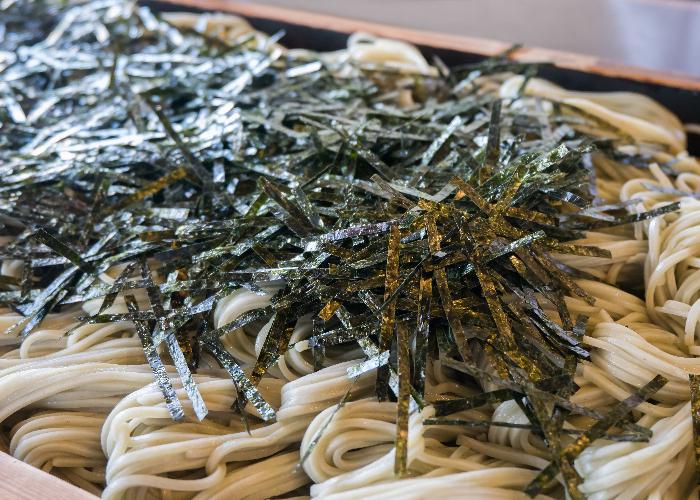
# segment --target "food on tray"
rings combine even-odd
[[[0,227],[2,231],[0,295],[0,442],[10,454],[105,498],[484,498],[684,498],[696,494],[694,429],[700,426],[700,236],[700,163],[686,152],[686,133],[677,118],[650,98],[635,94],[571,92],[536,77],[538,66],[510,61],[506,55],[451,69],[404,43],[359,34],[350,38],[347,50],[325,54],[284,49],[284,37],[263,35],[233,16],[158,15],[129,1],[99,0],[83,3],[12,0],[0,3]]]

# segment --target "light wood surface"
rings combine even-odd
[[[499,54],[511,47],[510,43],[482,38],[434,32],[370,22],[269,5],[238,2],[231,0],[161,0],[165,3],[200,9],[233,13],[246,17],[263,18],[282,22],[347,33],[365,31],[381,37],[392,38],[430,47],[453,50],[487,56]],[[592,56],[535,47],[524,47],[510,54],[512,59],[525,62],[550,62],[559,67],[607,76],[623,78],[689,90],[700,91],[700,78],[620,65]]]
[[[0,451],[0,500],[52,500],[56,499],[65,500],[96,500],[96,497],[58,478],[22,462]]]

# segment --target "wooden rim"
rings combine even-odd
[[[0,498],[15,499],[32,499],[53,498],[69,500],[99,500],[97,497],[61,479],[16,459],[0,451]]]
[[[261,18],[347,33],[365,31],[381,37],[396,39],[414,44],[487,56],[491,56],[501,53],[510,48],[512,44],[496,40],[419,30],[281,7],[225,0],[162,0],[165,3],[210,11],[228,12],[246,17]],[[510,53],[511,59],[523,62],[549,62],[561,68],[671,87],[695,91],[700,91],[700,78],[617,64],[592,56],[535,47],[524,47]]]

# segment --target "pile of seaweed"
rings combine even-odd
[[[605,250],[567,243],[587,230],[638,221],[664,211],[629,216],[622,206],[596,206],[591,150],[618,156],[614,135],[600,140],[579,131],[595,120],[571,109],[547,111],[516,106],[518,99],[501,100],[490,76],[510,71],[532,76],[537,67],[514,64],[504,56],[450,71],[437,60],[438,76],[401,73],[345,61],[346,72],[314,54],[285,52],[273,38],[250,34],[232,42],[193,29],[179,30],[145,8],[118,0],[98,0],[78,6],[57,2],[5,0],[0,9],[0,221],[9,242],[0,249],[1,259],[22,261],[21,275],[0,275],[0,302],[24,317],[6,333],[24,338],[48,313],[75,308],[89,299],[102,299],[98,314],[78,317],[81,324],[133,320],[173,419],[185,417],[160,357],[173,362],[200,420],[208,411],[193,379],[201,350],[209,351],[231,375],[239,409],[249,400],[265,421],[276,417],[255,386],[287,349],[311,349],[316,368],[323,366],[326,349],[361,348],[367,360],[348,372],[349,378],[377,368],[376,393],[380,400],[397,400],[396,472],[405,474],[408,415],[415,408],[434,403],[438,416],[427,424],[507,425],[442,418],[459,410],[514,399],[552,452],[552,463],[526,490],[535,495],[561,471],[571,498],[581,498],[573,459],[598,437],[647,440],[651,432],[628,419],[633,408],[664,385],[659,377],[605,414],[570,403],[577,362],[590,356],[581,343],[587,318],[571,317],[564,300],[568,295],[594,301],[575,281],[584,275],[558,262],[556,253],[608,257]],[[270,304],[215,329],[211,313],[217,302],[241,286],[262,294],[261,282],[280,285]],[[253,367],[242,366],[222,347],[221,336],[261,319],[273,319],[261,353]],[[466,386],[497,388],[472,397],[428,401],[425,397],[426,367],[433,359],[453,370]],[[299,316],[314,314],[314,334],[300,345],[290,345],[291,332]],[[577,434],[562,425],[569,415],[586,415],[594,424]],[[396,95],[408,89],[417,103],[399,108]],[[119,294],[126,296],[127,312],[108,312]],[[149,308],[139,308],[135,290],[146,290]],[[120,270],[112,285],[99,278],[109,269]]]

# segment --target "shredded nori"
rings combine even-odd
[[[700,485],[700,376],[695,374],[689,374],[691,402],[691,414],[693,426],[693,446],[695,455],[695,466],[696,483]]]
[[[576,282],[577,274],[557,260],[557,254],[606,257],[608,251],[567,243],[585,230],[634,222],[673,211],[675,204],[631,216],[622,205],[596,206],[589,158],[593,151],[608,152],[609,144],[586,135],[557,115],[535,116],[503,99],[478,78],[507,70],[532,76],[538,67],[507,62],[506,54],[472,67],[440,70],[440,76],[413,76],[415,107],[401,108],[392,101],[391,74],[359,67],[344,72],[314,55],[284,53],[271,38],[248,36],[234,43],[191,29],[179,30],[145,8],[118,0],[81,3],[16,1],[0,2],[0,81],[6,90],[0,100],[0,230],[9,240],[0,257],[22,261],[21,276],[0,275],[0,302],[24,317],[7,331],[25,337],[51,312],[74,309],[81,322],[133,321],[173,419],[184,416],[160,357],[169,357],[200,420],[208,412],[192,375],[197,369],[194,351],[208,350],[232,378],[238,412],[250,401],[264,421],[275,419],[275,412],[255,387],[288,349],[311,350],[315,370],[323,366],[327,347],[360,347],[367,358],[347,373],[351,379],[376,368],[378,398],[397,401],[396,474],[407,474],[408,414],[433,403],[439,417],[426,423],[482,427],[513,424],[449,419],[453,412],[515,399],[531,421],[523,426],[543,436],[552,453],[552,464],[526,491],[534,495],[562,470],[570,497],[579,497],[572,461],[588,443],[619,425],[618,439],[638,439],[646,434],[621,417],[663,385],[659,378],[606,415],[571,403],[575,363],[589,355],[581,343],[586,318],[571,318],[563,298],[570,295],[594,301]],[[456,370],[464,383],[478,389],[494,383],[497,388],[471,397],[430,401],[426,381],[427,366],[436,361]],[[277,289],[269,306],[254,310],[225,325],[214,325],[211,317],[218,301],[241,286],[257,293]],[[257,361],[249,367],[226,351],[221,337],[260,320],[273,321]],[[583,414],[597,421],[569,447],[560,443],[568,413]],[[312,337],[290,345],[294,323],[307,313],[313,316]],[[76,305],[95,298],[101,305],[95,315],[79,313]],[[139,307],[134,296],[147,296],[147,308]],[[693,410],[697,430],[697,393],[694,389]],[[593,119],[580,113],[580,124]],[[156,350],[164,341],[167,353]]]

